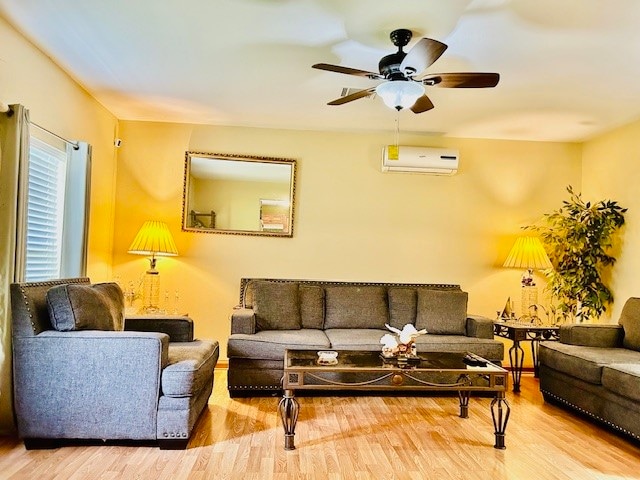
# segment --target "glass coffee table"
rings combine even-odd
[[[295,390],[350,391],[375,391],[394,392],[413,391],[458,392],[461,418],[468,418],[469,399],[472,392],[489,392],[495,394],[490,407],[493,421],[495,440],[494,448],[505,449],[505,432],[511,409],[505,398],[508,380],[508,371],[476,355],[450,352],[425,353],[407,359],[383,358],[379,351],[339,351],[336,360],[319,361],[318,350],[286,350],[284,359],[283,396],[278,406],[285,433],[284,449],[295,450],[294,438],[300,405],[295,397]]]

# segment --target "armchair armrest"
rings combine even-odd
[[[468,315],[466,322],[466,336],[471,337],[487,339],[494,339],[493,326],[493,320],[483,316],[475,315]]]
[[[239,333],[242,334],[256,334],[256,324],[255,313],[253,309],[245,308],[238,308],[232,312],[230,320],[231,320],[231,334]]]
[[[193,321],[188,316],[168,315],[135,315],[125,317],[125,331],[154,332],[164,333],[170,336],[170,342],[191,342],[194,338],[194,332]]]
[[[19,434],[21,438],[118,438],[141,439],[156,438],[156,413],[160,390],[161,371],[168,363],[168,336],[160,333],[97,331],[76,331],[68,332],[46,331],[36,336],[14,337],[14,385]]]
[[[575,345],[595,347],[614,348],[622,347],[622,340],[624,335],[624,331],[622,325],[604,324],[589,324],[585,325],[579,324],[569,324],[567,325],[561,325],[559,331],[559,339],[561,343]]]

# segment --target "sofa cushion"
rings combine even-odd
[[[161,382],[162,394],[171,397],[189,397],[197,395],[207,383],[213,381],[213,372],[219,356],[219,347],[218,342],[211,342],[196,340],[191,342],[170,343],[168,347],[168,364],[162,372]]]
[[[284,330],[301,329],[301,324],[300,311],[298,297],[298,283],[286,283],[263,281],[257,281],[253,283],[253,306],[256,317],[256,326],[257,330]]]
[[[46,294],[47,306],[53,328],[58,331],[93,330],[113,331],[124,329],[124,297],[121,289],[117,283],[100,283],[95,285],[72,284],[57,285],[49,289]]]
[[[620,315],[619,324],[623,326],[624,331],[623,346],[629,349],[640,351],[640,298],[636,298],[632,297],[627,300]]]
[[[323,330],[307,329],[298,329],[296,330],[267,330],[258,332],[254,334],[235,334],[230,336],[227,345],[227,357],[232,358],[245,358],[283,361],[285,349],[326,349],[330,347],[329,341]]]
[[[407,324],[415,324],[417,307],[417,292],[415,288],[397,287],[390,287],[388,290],[389,314],[389,322],[391,326],[401,329]]]
[[[558,371],[590,383],[598,385],[602,383],[602,372],[605,365],[617,363],[632,363],[640,360],[640,354],[632,350],[616,348],[589,347],[564,344],[559,342],[543,342],[539,348],[539,357],[540,363]]]
[[[420,288],[418,291],[416,325],[417,330],[426,329],[428,333],[437,334],[452,334],[465,335],[466,331],[466,317],[468,293],[458,290],[444,290]]]
[[[621,325],[605,324],[564,324],[559,326],[559,339],[561,343],[585,346],[609,348],[618,348],[622,347],[622,340],[624,336],[624,329]]]
[[[381,350],[382,346],[380,342],[381,337],[390,331],[387,330],[375,329],[329,329],[324,331],[330,341],[331,349],[346,350]]]
[[[385,329],[384,325],[389,321],[388,314],[386,289],[382,286],[368,285],[361,286],[330,286],[325,289],[325,329],[340,328],[374,328]]]
[[[323,329],[324,323],[324,289],[318,286],[299,285],[300,312],[302,328],[319,329]]]
[[[640,402],[640,354],[637,363],[617,364],[609,365],[603,368],[602,377],[602,385],[609,390],[615,393],[631,399]]]

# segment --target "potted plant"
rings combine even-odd
[[[604,272],[614,264],[616,260],[610,253],[615,234],[625,221],[624,216],[627,209],[620,207],[616,201],[603,200],[596,203],[586,202],[570,185],[567,189],[570,196],[560,209],[544,215],[544,225],[529,226],[525,228],[538,232],[554,268],[545,272],[549,280],[549,287],[552,298],[557,301],[556,311],[559,318],[569,318],[579,322],[589,318],[596,318],[602,314],[613,300],[613,295],[604,282],[602,276]]]

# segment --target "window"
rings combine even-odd
[[[50,144],[32,136],[30,140],[30,149],[28,174],[26,256],[25,278],[28,282],[85,275],[86,267],[86,242],[89,160],[89,146],[81,143],[79,150],[70,147]]]
[[[62,232],[64,216],[64,201],[65,181],[67,165],[67,153],[32,137],[30,145],[28,180],[26,257],[26,280],[33,281],[60,278],[61,257],[62,249]]]

